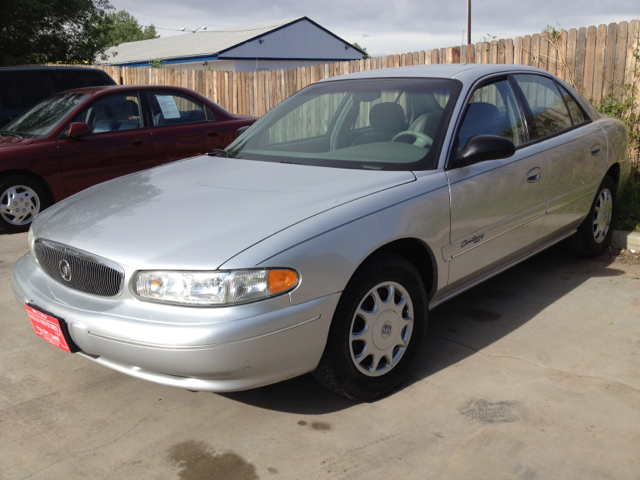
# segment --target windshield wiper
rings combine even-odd
[[[20,135],[12,132],[5,131],[1,131],[3,132],[0,132],[0,135],[7,136],[9,136],[19,138],[24,138]]]
[[[215,149],[207,154],[210,156],[217,156],[229,158],[237,158],[237,154],[221,149]]]

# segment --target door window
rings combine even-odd
[[[188,95],[178,92],[172,92],[165,91],[161,92],[148,92],[146,93],[152,115],[152,125],[155,127],[162,126],[204,122],[214,120],[213,113],[201,102]]]
[[[524,95],[532,114],[532,120],[529,131],[530,139],[535,140],[559,132],[572,126],[571,117],[563,99],[560,94],[554,82],[549,78],[537,75],[516,75],[514,76]]]
[[[460,129],[460,145],[463,150],[469,139],[476,135],[497,135],[511,140],[516,147],[527,141],[523,118],[512,89],[507,79],[479,87],[473,94]]]
[[[117,94],[99,98],[86,109],[73,119],[73,122],[83,122],[88,124],[92,128],[92,134],[139,129],[143,127],[140,104],[138,96],[130,93]]]
[[[586,118],[582,110],[574,99],[567,91],[567,90],[560,86],[560,89],[567,105],[573,121],[573,126],[585,122]]]

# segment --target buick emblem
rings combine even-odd
[[[69,282],[72,278],[72,274],[71,269],[69,264],[66,260],[62,260],[59,264],[59,270],[62,277],[65,281]]]
[[[389,323],[385,323],[382,328],[381,333],[382,337],[385,339],[389,337],[391,333],[392,329],[392,325]]]

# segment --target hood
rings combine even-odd
[[[34,138],[21,138],[1,135],[0,138],[0,148],[12,147],[17,146],[25,146],[30,144],[34,142]]]
[[[33,226],[34,235],[78,248],[133,268],[215,269],[230,258],[266,238],[312,216],[367,195],[416,180],[412,172],[349,170],[203,156],[177,162],[117,179],[84,191],[54,206],[37,217]]]

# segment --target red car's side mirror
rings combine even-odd
[[[67,133],[69,138],[79,137],[86,134],[91,133],[91,128],[88,124],[81,122],[75,122],[70,124],[69,128]]]

